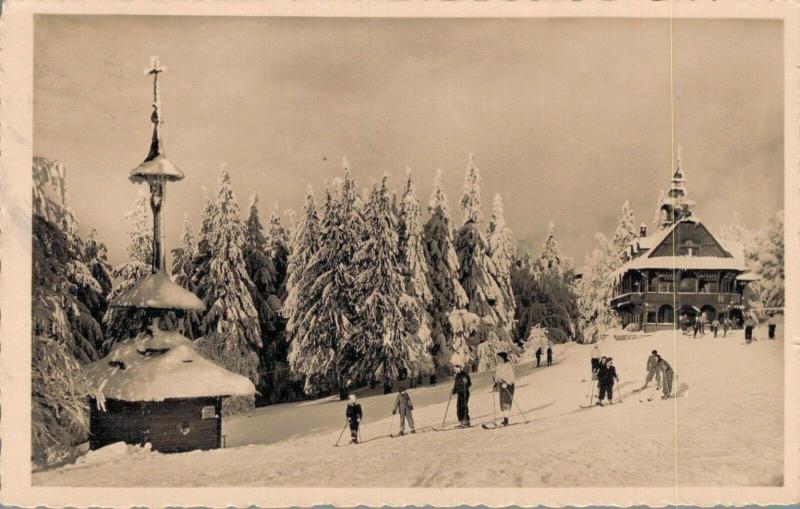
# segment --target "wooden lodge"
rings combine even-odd
[[[729,317],[735,325],[742,320],[744,307],[743,294],[747,283],[754,279],[746,267],[741,253],[726,248],[692,213],[693,203],[685,198],[685,180],[679,161],[669,194],[661,203],[661,222],[659,231],[648,237],[645,225],[640,227],[639,236],[631,242],[623,255],[626,261],[613,275],[613,293],[609,305],[618,313],[624,327],[634,323],[646,331],[675,327],[683,316],[691,320],[702,319],[708,321]]]

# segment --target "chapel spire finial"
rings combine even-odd
[[[144,70],[144,75],[153,75],[153,105],[154,111],[151,120],[155,125],[163,122],[161,115],[160,91],[158,81],[158,75],[167,70],[166,66],[161,65],[160,60],[158,56],[150,56],[150,66]]]

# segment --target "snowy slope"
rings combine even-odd
[[[227,420],[224,429],[230,447],[222,450],[166,455],[151,452],[110,454],[96,451],[77,464],[33,474],[35,485],[142,486],[205,486],[242,485],[289,486],[633,486],[687,486],[776,485],[782,483],[783,419],[783,341],[760,341],[744,346],[741,331],[734,331],[733,337],[692,339],[667,331],[623,341],[606,340],[601,345],[602,354],[614,356],[625,402],[611,407],[580,409],[590,385],[579,381],[588,377],[590,346],[571,344],[554,346],[557,365],[532,370],[529,364],[518,369],[517,398],[532,423],[491,431],[475,428],[440,432],[428,431],[430,425],[440,425],[449,393],[449,383],[409,391],[415,403],[415,420],[423,432],[400,438],[387,438],[395,394],[362,398],[365,416],[362,432],[364,444],[333,448],[343,423],[344,404],[334,400],[308,404],[279,405]],[[648,391],[631,395],[631,390],[643,383],[647,354],[655,347],[672,364],[678,375],[676,386],[685,397],[641,403],[638,397]],[[488,374],[476,374],[470,404],[473,422],[491,421],[493,405]],[[447,421],[454,422],[455,402],[451,404]],[[766,336],[759,328],[755,337]],[[96,461],[90,456],[105,454]]]

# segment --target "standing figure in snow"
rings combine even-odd
[[[642,387],[642,389],[646,388],[651,381],[655,378],[657,386],[660,389],[661,383],[660,369],[658,367],[658,354],[657,350],[653,350],[647,360],[646,370],[648,373],[645,383]]]
[[[540,363],[542,354],[542,350],[540,346],[535,352],[536,362],[536,367],[540,367]]]
[[[770,313],[768,321],[768,338],[772,340],[776,339],[775,338],[776,326],[776,322],[774,317],[774,313]]]
[[[598,382],[600,389],[599,397],[596,404],[602,406],[602,399],[607,398],[609,404],[613,404],[613,390],[614,382],[619,380],[614,366],[613,365],[613,358],[609,357],[604,359],[598,372]]]
[[[719,327],[720,323],[718,319],[719,318],[715,318],[711,326],[712,331],[715,338],[717,337]]]
[[[499,391],[500,408],[503,413],[502,426],[508,425],[508,418],[511,411],[515,387],[515,377],[512,365],[509,360],[507,352],[498,352],[497,355],[502,361],[497,367],[495,374],[494,388]]]
[[[672,392],[672,387],[674,379],[674,372],[668,362],[661,357],[660,354],[656,354],[658,361],[658,367],[661,373],[663,393],[662,399],[666,399],[669,398]]]
[[[693,338],[696,338],[698,333],[700,330],[700,322],[699,318],[695,318],[693,326]]]
[[[360,423],[363,415],[361,405],[356,402],[356,394],[349,394],[349,402],[346,408],[346,419],[349,423],[351,435],[351,443],[358,443],[358,439]]]
[[[726,337],[728,331],[731,327],[731,322],[730,317],[726,316],[723,321],[723,337]]]
[[[591,357],[592,380],[597,380],[597,371],[600,365],[600,359],[601,357],[599,347],[598,345],[594,345],[591,355]]]
[[[754,320],[749,314],[745,322],[745,340],[746,344],[750,344],[753,338],[752,335],[755,324]]]
[[[415,433],[415,427],[412,414],[413,406],[409,395],[404,386],[401,386],[397,395],[394,408],[391,415],[395,415],[399,410],[400,416],[400,430],[399,435],[404,435],[405,425],[406,421],[408,422],[411,433]]]
[[[468,404],[470,393],[471,380],[469,374],[464,371],[460,365],[455,366],[456,372],[452,394],[457,395],[457,414],[460,427],[468,427],[471,425],[470,420]]]
[[[552,346],[548,344],[548,347],[546,351],[547,357],[547,366],[552,366],[553,356]]]

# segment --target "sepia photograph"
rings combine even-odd
[[[787,185],[787,132],[787,86],[784,20],[765,17],[520,17],[139,15],[40,13],[32,18],[30,215],[30,376],[29,471],[31,488],[623,488],[767,488],[795,486],[787,465],[787,363],[795,362],[786,292],[786,235]]]

